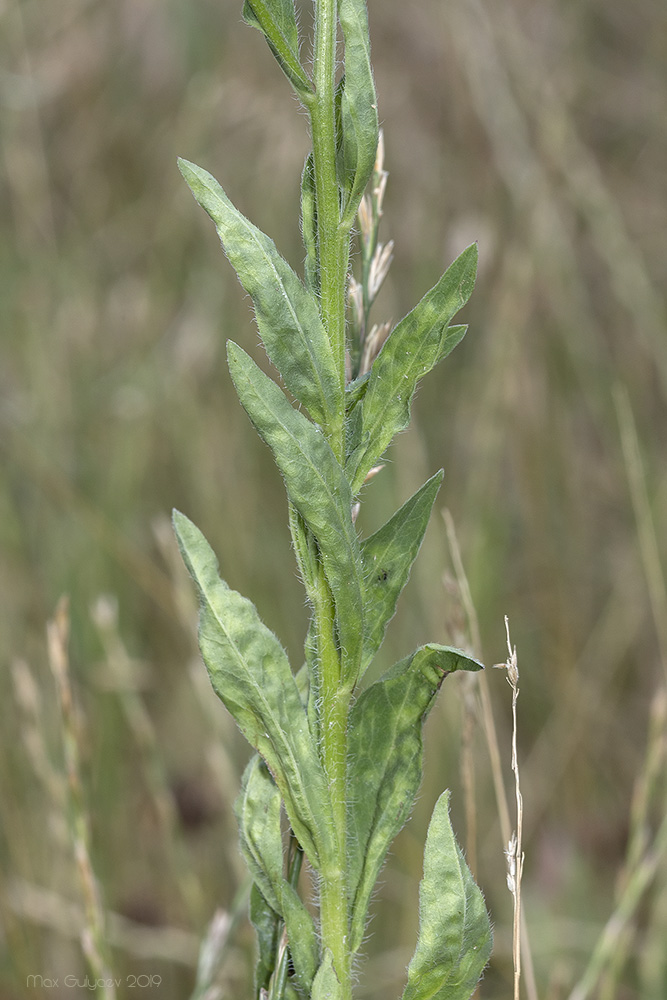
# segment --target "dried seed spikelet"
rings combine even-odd
[[[365,340],[360,365],[360,369],[359,374],[362,375],[369,371],[375,359],[379,353],[391,330],[391,322],[386,322],[381,324],[376,324],[372,327]]]
[[[368,483],[370,479],[374,478],[385,466],[382,463],[370,469],[364,480],[364,484]],[[361,506],[360,502],[355,502],[352,506],[351,511],[351,515],[353,523],[356,523],[357,518],[360,511]]]
[[[393,258],[394,241],[390,240],[386,245],[378,245],[370,265],[368,284],[368,295],[371,302],[374,300],[382,285],[387,274]]]
[[[378,218],[382,215],[382,205],[386,188],[388,176],[388,172],[383,169],[384,161],[384,141],[383,130],[380,128],[373,178],[373,195],[376,213]]]
[[[352,276],[350,275],[348,289],[348,303],[352,313],[351,322],[353,329],[360,337],[363,336],[364,313],[363,294],[362,285]]]
[[[384,469],[385,465],[384,464],[380,464],[370,469],[366,476],[364,480],[364,484],[368,482]]]
[[[365,246],[369,246],[373,238],[375,227],[373,207],[370,197],[366,194],[364,194],[359,205],[358,215],[361,237]]]

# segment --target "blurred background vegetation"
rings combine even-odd
[[[307,618],[291,552],[281,480],[234,397],[223,358],[228,336],[254,351],[258,339],[244,295],[219,249],[214,230],[183,185],[174,162],[180,154],[213,171],[236,203],[299,268],[298,179],[308,144],[305,122],[260,36],[240,23],[240,0],[11,0],[0,5],[3,64],[1,80],[0,459],[1,856],[0,997],[36,996],[26,977],[37,974],[61,981],[86,972],[78,940],[83,899],[66,823],[60,714],[44,631],[61,593],[70,598],[71,658],[93,865],[103,887],[113,968],[118,976],[161,976],[151,993],[169,1000],[190,995],[199,942],[216,908],[241,913],[229,937],[222,973],[226,998],[248,998],[252,951],[231,807],[248,750],[208,688],[194,648],[194,599],[171,540],[168,518],[173,505],[187,513],[211,539],[228,583],[251,597],[297,663]],[[653,878],[623,933],[600,998],[664,1000],[667,988],[667,861],[651,840],[665,810],[664,719],[648,739],[650,707],[667,671],[666,542],[667,8],[662,0],[495,0],[370,0],[371,39],[390,176],[381,236],[396,240],[395,259],[374,319],[400,319],[468,242],[479,240],[481,265],[465,341],[419,392],[412,428],[394,446],[387,469],[368,487],[361,525],[368,532],[441,465],[447,472],[440,499],[452,514],[481,630],[481,654],[488,664],[506,659],[503,615],[509,615],[521,673],[519,740],[525,808],[525,907],[540,998],[568,998],[640,857],[650,854]],[[467,839],[495,923],[497,948],[481,994],[489,1000],[511,996],[511,909],[488,754],[471,691],[449,679],[427,728],[427,771],[419,802],[384,871],[358,994],[375,1000],[398,995],[415,938],[423,840],[432,805],[443,786],[452,786],[456,827],[467,841],[460,745],[467,732],[475,776],[476,844]],[[438,512],[391,631],[387,657],[398,658],[423,641],[469,641],[444,522]],[[487,673],[508,787],[511,695],[501,671]]]

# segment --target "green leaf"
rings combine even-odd
[[[310,1000],[341,1000],[343,994],[342,989],[334,968],[333,964],[331,951],[327,949],[322,963],[313,982],[313,986]]]
[[[304,265],[305,283],[308,290],[316,298],[319,294],[319,266],[317,240],[317,215],[316,194],[313,153],[310,153],[306,159],[301,182],[301,229],[306,255]]]
[[[364,568],[364,593],[365,617],[368,624],[364,641],[362,674],[381,645],[387,625],[394,614],[399,595],[407,582],[411,568],[420,548],[434,503],[444,474],[441,470],[424,484],[381,528],[361,544],[361,551]]]
[[[466,326],[448,327],[449,322],[468,300],[474,285],[477,262],[477,248],[474,243],[458,257],[439,281],[393,330],[372,366],[366,394],[352,411],[348,420],[357,423],[354,433],[348,435],[354,448],[348,459],[346,470],[355,495],[361,487],[366,475],[397,433],[409,425],[411,401],[420,379],[451,352],[464,336]],[[356,411],[361,406],[361,418]]]
[[[346,385],[346,398],[345,398],[346,412],[351,412],[357,405],[366,393],[370,376],[370,372],[366,372]]]
[[[309,992],[319,961],[319,951],[313,919],[295,890],[283,875],[283,846],[280,821],[281,799],[280,793],[265,764],[258,755],[253,755],[245,771],[240,793],[235,804],[235,813],[239,828],[241,850],[254,882],[272,911],[281,916],[285,923],[293,964],[298,981],[305,991]]]
[[[343,225],[350,227],[353,223],[362,195],[373,170],[377,151],[379,131],[376,95],[370,59],[370,46],[366,0],[339,0],[339,17],[345,42],[345,80],[341,102],[341,113],[343,148],[343,158],[346,174],[353,179],[344,186],[350,188],[343,214]]]
[[[297,564],[301,578],[309,600],[312,604],[317,583],[318,561],[317,545],[313,536],[303,519],[292,503],[288,504],[288,516],[291,536]]]
[[[217,181],[205,170],[180,158],[179,167],[195,198],[215,224],[224,249],[243,286],[252,298],[260,334],[269,357],[279,372],[289,390],[310,412],[314,420],[326,426],[337,419],[343,399],[343,390],[330,344],[321,319],[317,301],[305,288],[298,277],[278,252],[273,241],[248,221],[233,205]]]
[[[258,755],[253,755],[244,772],[240,793],[235,803],[234,810],[239,829],[241,851],[254,881],[260,888],[264,898],[276,913],[282,914],[283,846],[280,821],[281,797],[266,765]]]
[[[311,733],[317,746],[321,746],[320,714],[321,682],[321,675],[319,665],[319,647],[317,623],[314,615],[310,622],[304,645],[305,661],[304,665],[309,677],[307,712]]]
[[[284,882],[282,893],[282,905],[290,952],[297,982],[305,992],[309,995],[320,960],[318,941],[312,917],[295,890],[288,882]]]
[[[402,1000],[469,1000],[490,957],[492,946],[492,932],[482,893],[475,883],[455,838],[449,818],[449,792],[444,792],[436,804],[428,831],[424,857],[424,872],[420,887],[420,927],[417,947],[408,969],[408,981]]]
[[[352,952],[357,951],[362,942],[369,901],[390,844],[405,823],[412,808],[422,775],[422,726],[445,676],[456,670],[480,670],[483,665],[455,648],[430,643],[398,663],[379,681],[362,693],[352,710],[350,718],[348,785],[350,791],[348,864],[351,914],[350,939]]]
[[[286,655],[275,635],[262,623],[253,604],[229,587],[219,578],[217,559],[201,532],[181,513],[174,511],[174,527],[182,556],[200,592],[199,644],[213,688],[231,713],[245,736],[266,761],[282,796],[292,828],[314,867],[319,868],[321,856],[329,857],[333,846],[333,826],[326,777],[310,733],[304,708]]]
[[[298,54],[299,46],[298,31],[293,0],[245,0],[242,15],[245,21],[263,33],[269,46],[281,68],[304,103],[308,104],[313,95],[312,83],[300,62]]]
[[[250,894],[250,920],[256,932],[258,949],[255,971],[255,1000],[261,1000],[263,990],[267,990],[275,967],[275,959],[277,950],[278,938],[279,917],[266,901],[256,883],[252,883]]]
[[[351,515],[351,494],[346,478],[329,445],[319,430],[290,404],[279,387],[259,369],[248,355],[236,344],[228,342],[229,369],[241,402],[260,435],[270,448],[284,479],[289,498],[316,539],[326,575],[336,606],[336,616],[345,679],[352,685],[357,679],[361,658],[363,635],[362,577],[359,545]]]

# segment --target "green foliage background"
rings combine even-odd
[[[183,997],[193,981],[194,945],[217,906],[232,907],[242,874],[231,807],[249,751],[212,695],[198,688],[192,596],[164,524],[172,506],[188,513],[214,545],[227,581],[252,599],[296,660],[306,622],[278,473],[235,399],[224,362],[224,341],[231,336],[252,352],[258,342],[244,295],[177,172],[177,154],[211,168],[237,204],[299,269],[298,180],[308,143],[303,120],[260,36],[242,25],[238,0],[21,1],[0,10],[3,37],[0,286],[0,589],[2,865],[1,996],[28,996],[26,976],[84,973],[63,903],[78,899],[76,876],[57,808],[30,762],[31,717],[17,706],[9,666],[25,660],[39,685],[44,753],[60,767],[58,710],[46,659],[44,626],[62,592],[71,595],[73,672],[78,695],[96,867],[110,910],[156,930],[155,941],[182,943],[181,962],[113,950],[118,975],[160,974],[159,997]],[[373,59],[390,176],[381,237],[396,240],[395,260],[374,318],[399,320],[470,241],[480,241],[480,270],[475,292],[462,317],[471,331],[446,365],[425,382],[392,462],[367,490],[361,517],[368,534],[442,464],[446,474],[439,500],[452,510],[481,627],[484,662],[505,659],[503,614],[509,614],[521,668],[520,733],[527,852],[524,901],[542,996],[565,997],[613,906],[614,880],[623,860],[632,787],[644,755],[649,701],[663,674],[665,606],[652,616],[613,392],[627,390],[641,445],[645,482],[665,567],[667,347],[664,286],[667,220],[667,9],[657,0],[618,2],[370,0]],[[466,841],[459,764],[462,688],[450,677],[427,728],[426,777],[418,805],[384,872],[360,996],[398,996],[416,935],[418,884],[427,819],[442,787],[451,785],[453,818]],[[387,644],[395,660],[426,639],[461,642],[463,618],[457,592],[441,576],[452,565],[442,523],[435,518]],[[495,921],[496,953],[483,990],[489,1000],[509,994],[511,909],[486,751],[479,732],[475,737],[478,877]],[[667,994],[665,864],[643,909],[619,997],[662,1000]],[[235,932],[226,967],[229,996],[242,996],[250,973],[250,934],[242,923]],[[502,673],[489,672],[494,708],[509,766],[509,694]],[[154,729],[153,749],[138,749],[128,706],[137,689]],[[89,610],[101,593],[115,596],[120,620],[102,636]],[[28,886],[55,893],[54,929],[44,906],[28,914]],[[131,658],[122,674],[119,638]]]

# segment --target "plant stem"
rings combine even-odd
[[[323,947],[331,949],[335,969],[342,986],[341,999],[346,1000],[350,997],[350,959],[348,943],[348,907],[346,873],[347,721],[350,698],[349,692],[342,688],[340,659],[335,640],[335,608],[324,573],[320,566],[318,593],[315,611],[318,623],[318,640],[321,687],[320,713],[321,751],[324,765],[329,781],[329,788],[336,835],[337,857],[330,859],[321,872],[320,891],[320,916]]]
[[[310,111],[317,207],[317,221],[320,280],[321,312],[337,363],[342,397],[345,383],[346,328],[345,323],[347,274],[350,248],[350,229],[341,224],[340,199],[336,168],[335,77],[338,20],[336,0],[315,0],[314,80],[315,93]],[[315,612],[317,623],[320,681],[321,754],[328,778],[336,836],[337,857],[329,859],[321,873],[320,892],[321,933],[323,946],[331,951],[335,970],[341,985],[341,1000],[351,1000],[348,924],[346,833],[347,778],[347,730],[350,694],[341,684],[341,665],[335,631],[335,607],[323,569],[320,564]],[[336,457],[342,465],[344,459],[344,406],[325,432]]]
[[[336,169],[335,90],[335,75],[337,32],[337,0],[316,0],[315,21],[314,70],[315,95],[310,109],[317,207],[317,219],[320,278],[321,311],[338,366],[341,388],[345,386],[345,295],[349,254],[350,230],[340,224],[340,203]],[[330,443],[339,461],[344,459],[343,412],[335,425],[327,429]]]

